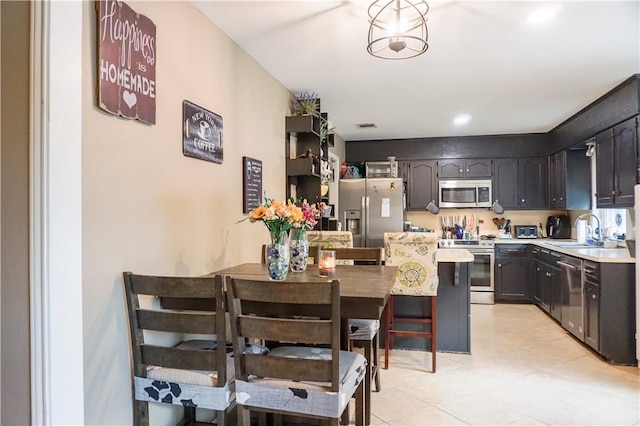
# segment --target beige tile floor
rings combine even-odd
[[[372,425],[490,425],[511,424],[534,425],[640,425],[640,370],[636,367],[609,365],[571,337],[561,327],[534,305],[471,305],[471,355],[465,354],[437,353],[437,374],[430,373],[430,352],[394,350],[390,353],[389,370],[381,370],[382,392],[372,394]]]

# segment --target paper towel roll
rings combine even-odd
[[[576,225],[577,229],[577,242],[580,243],[585,243],[586,241],[586,221],[584,220],[578,220]]]

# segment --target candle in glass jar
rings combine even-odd
[[[319,260],[318,265],[319,271],[319,275],[323,277],[334,277],[335,275],[336,262],[335,251],[327,250],[321,250],[319,256]]]

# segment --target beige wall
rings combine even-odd
[[[284,124],[289,105],[289,92],[211,23],[190,3],[178,1],[127,1],[134,10],[149,17],[157,25],[157,124],[152,126],[111,116],[96,107],[96,13],[92,2],[84,5],[83,116],[83,283],[85,382],[85,424],[131,424],[130,369],[127,328],[121,278],[122,271],[150,274],[199,275],[240,262],[259,261],[259,246],[268,241],[268,233],[261,224],[235,223],[242,218],[242,156],[249,156],[263,161],[263,187],[270,196],[282,199],[285,189]],[[220,165],[182,156],[182,101],[186,99],[221,115],[224,121],[224,163]],[[170,412],[153,407],[152,423],[171,423]]]
[[[30,7],[28,2],[3,2],[1,4],[1,91],[1,175],[0,179],[1,209],[1,288],[0,293],[1,309],[1,412],[0,423],[4,425],[19,425],[31,423],[30,409],[29,268],[29,30],[29,17]]]

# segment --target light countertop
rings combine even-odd
[[[575,248],[559,247],[548,242],[575,242],[575,240],[523,239],[511,238],[513,239],[495,239],[496,245],[501,244],[530,244],[545,248],[557,252],[601,263],[635,263],[635,258],[630,256],[628,249],[626,247],[608,248]]]
[[[437,262],[441,263],[454,262],[473,262],[474,258],[472,253],[465,249],[452,249],[449,248],[445,249],[438,249],[436,253],[436,258]]]

